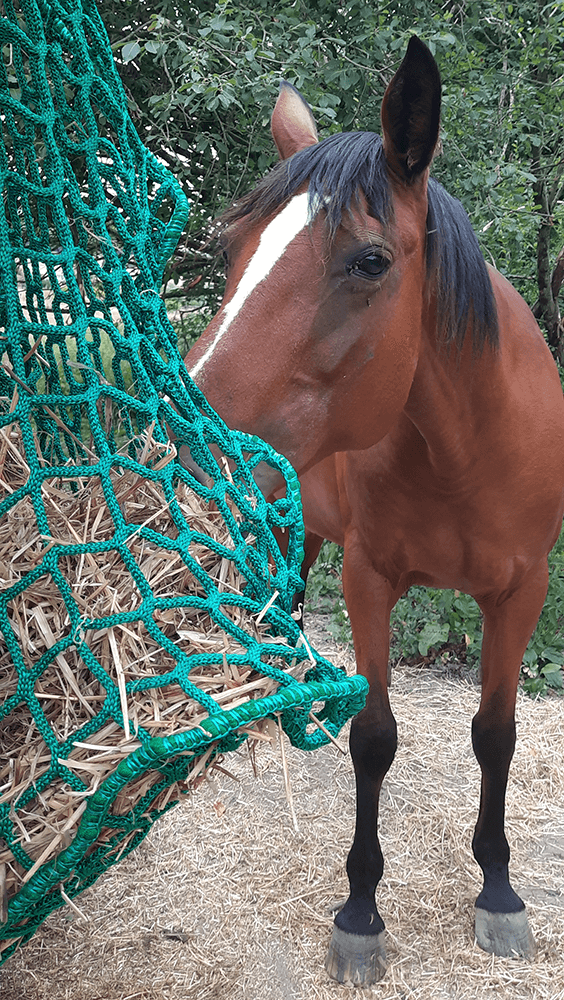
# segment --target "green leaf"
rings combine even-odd
[[[562,668],[559,664],[549,663],[542,667],[540,673],[546,679],[548,686],[555,688],[564,688],[564,680]]]
[[[536,666],[538,659],[538,654],[530,645],[526,650],[523,656],[523,662],[526,666],[531,667]]]
[[[128,63],[135,59],[141,51],[141,45],[136,41],[125,43],[122,49],[122,59],[124,63]]]
[[[543,650],[541,654],[542,659],[552,661],[552,665],[556,664],[562,666],[564,663],[564,654],[562,651],[550,646]],[[546,669],[544,666],[542,670]]]
[[[418,648],[421,655],[426,656],[430,647],[442,646],[448,639],[449,633],[449,625],[436,622],[427,622],[419,635]]]
[[[527,693],[532,695],[545,692],[546,688],[546,683],[543,678],[539,677],[534,678],[527,678],[524,682],[524,688]]]

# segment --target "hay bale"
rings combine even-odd
[[[81,637],[118,690],[124,726],[102,710],[108,695],[102,679],[72,645],[60,652],[34,682],[34,696],[60,747],[72,740],[72,749],[61,763],[80,779],[74,788],[64,779],[52,781],[16,811],[14,804],[38,785],[52,766],[52,752],[25,700],[0,721],[0,804],[8,804],[17,834],[11,844],[0,841],[0,891],[3,901],[0,923],[5,919],[6,904],[43,865],[71,843],[89,799],[124,758],[142,746],[139,733],[164,738],[198,728],[209,712],[176,682],[143,688],[143,684],[167,676],[176,663],[142,619],[132,616],[132,621],[85,631]],[[57,564],[86,620],[103,619],[119,611],[135,611],[143,599],[132,573],[117,550],[74,553],[76,543],[111,541],[115,526],[99,476],[77,476],[69,471],[69,478],[46,479],[41,488],[51,536],[41,535],[31,497],[25,494],[0,521],[0,586],[7,589],[30,575],[54,544],[69,546],[69,552]],[[184,654],[215,653],[215,662],[198,665],[190,672],[190,682],[226,710],[277,691],[278,682],[230,655],[247,653],[246,647],[216,623],[206,609],[192,604],[154,612],[158,629]],[[39,575],[8,604],[8,618],[28,670],[69,631],[70,619],[63,593],[51,575]],[[138,529],[128,537],[128,549],[156,597],[166,598],[184,594],[207,597],[202,581],[189,570],[179,554],[143,537]],[[159,484],[124,467],[111,471],[112,486],[126,522],[151,527],[166,537],[176,538],[178,532]],[[227,548],[233,542],[223,515],[180,481],[174,495],[191,530]],[[0,490],[12,494],[27,483],[30,475],[18,425],[0,429]],[[194,561],[221,592],[241,595],[244,583],[235,563],[201,541],[189,546]],[[200,781],[207,767],[221,767],[213,743],[195,762],[186,778],[166,785],[151,803],[151,810],[161,810]],[[274,637],[260,614],[252,614],[238,603],[221,606],[235,628],[259,642],[289,644],[284,637]],[[148,770],[120,791],[111,810],[114,817],[126,814],[163,778],[158,770]],[[0,632],[0,705],[15,697],[20,679],[7,644]],[[150,429],[141,441],[138,461],[156,471],[175,458],[175,448],[153,440]],[[254,741],[271,741],[268,720],[260,720],[242,730]],[[115,837],[116,826],[101,828],[95,847]],[[138,831],[133,829],[119,844],[119,855],[126,851]],[[16,857],[19,845],[34,863],[28,868]],[[88,738],[71,738],[91,721],[93,732]],[[283,665],[287,672],[299,673],[302,667]],[[0,953],[13,943],[0,940]]]

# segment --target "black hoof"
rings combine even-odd
[[[345,932],[334,924],[331,942],[325,964],[326,970],[332,978],[341,983],[350,983],[361,986],[367,986],[375,983],[382,979],[387,967],[385,957],[384,930],[376,935],[357,935]]]
[[[492,913],[476,906],[475,915],[475,931],[477,944],[485,951],[503,957],[517,957],[532,958],[536,951],[536,945],[529,927],[526,909],[513,913]]]

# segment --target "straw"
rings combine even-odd
[[[0,803],[9,803],[17,839],[33,862],[27,871],[16,861],[9,846],[0,842],[0,907],[73,838],[88,799],[125,757],[140,747],[139,731],[161,738],[201,726],[209,712],[175,683],[135,691],[135,682],[173,670],[176,662],[140,620],[84,631],[80,635],[116,686],[124,726],[109,719],[87,740],[75,739],[70,755],[58,759],[85,783],[83,792],[55,779],[23,808],[13,809],[21,798],[52,766],[52,754],[23,701],[0,726]],[[10,587],[35,568],[49,546],[81,543],[113,537],[115,526],[99,476],[72,477],[72,492],[63,476],[43,481],[42,496],[51,534],[40,535],[31,499],[24,495],[0,521],[0,587]],[[193,668],[189,680],[226,710],[274,693],[279,683],[241,661],[229,661],[231,654],[246,654],[246,647],[217,625],[205,609],[189,606],[157,610],[153,616],[162,633],[184,654],[214,653],[218,662]],[[206,596],[180,555],[140,536],[143,525],[174,538],[177,530],[160,484],[125,468],[112,471],[112,485],[125,520],[137,527],[128,538],[128,547],[156,597],[172,597],[186,593]],[[57,740],[61,743],[99,714],[108,693],[72,644],[56,656],[35,683],[35,695]],[[118,551],[61,556],[58,565],[86,622],[139,607],[142,595]],[[51,576],[42,575],[8,604],[8,615],[28,669],[69,630],[70,622],[64,598]],[[232,549],[232,537],[220,511],[179,481],[175,497],[191,530]],[[14,491],[27,483],[29,472],[18,424],[0,429],[0,486]],[[244,584],[236,565],[203,543],[192,543],[189,552],[220,590],[241,595]],[[286,642],[271,635],[265,617],[277,594],[256,615],[239,605],[223,605],[222,612],[255,642]],[[220,766],[212,747],[196,762],[187,779],[160,792],[151,807],[162,810],[170,800],[195,787],[208,767]],[[113,806],[112,815],[127,813],[161,778],[160,772],[149,771],[121,791]],[[139,442],[139,459],[152,470],[173,460],[175,448],[154,440],[152,425]],[[0,704],[15,693],[19,679],[5,643],[0,635]],[[244,735],[263,744],[273,738],[266,722],[244,727]],[[101,829],[99,843],[111,837],[116,831],[110,825]]]

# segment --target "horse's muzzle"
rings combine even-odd
[[[259,462],[253,473],[253,477],[258,488],[267,499],[283,488],[285,484],[284,477],[280,471],[266,462]],[[194,459],[187,445],[182,445],[179,450],[180,463],[192,474],[196,481],[209,488],[213,485],[213,480],[198,464]],[[215,451],[214,446],[211,451]]]

